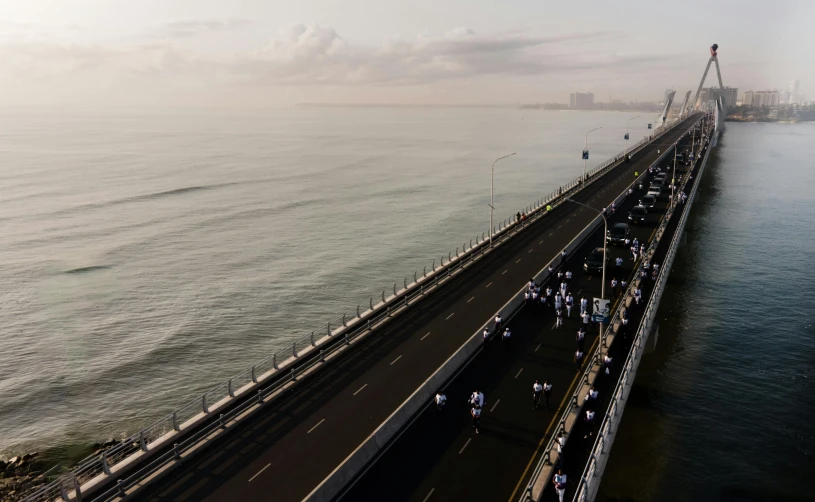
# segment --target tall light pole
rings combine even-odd
[[[675,205],[675,199],[674,197],[675,193],[674,185],[675,187],[676,177],[675,178],[677,160],[678,140],[674,146],[674,151],[675,153],[674,158],[673,173],[671,187],[671,206],[674,207]]]
[[[601,294],[601,298],[605,300],[606,266],[607,254],[606,254],[608,245],[607,240],[608,230],[605,212],[567,197],[566,201],[579,205],[598,213],[603,219],[604,224],[603,249],[603,262],[602,271]],[[600,333],[602,333],[603,322],[600,320]]]
[[[628,119],[626,128],[625,139],[624,158],[627,159],[627,146],[629,138],[629,129],[630,121],[640,117],[639,116],[635,116],[635,117]]]
[[[489,205],[490,207],[490,217],[489,240],[489,244],[492,248],[493,224],[493,216],[494,206],[493,202],[494,192],[494,166],[498,161],[511,156],[515,155],[515,151],[513,153],[500,157],[495,160],[492,165],[491,172],[491,178],[490,201]]]
[[[603,128],[602,127],[598,127],[591,130],[586,133],[584,149],[583,153],[584,167],[582,179],[582,183],[585,183],[586,179],[586,171],[587,161],[589,157],[588,142],[588,137],[590,133]]]

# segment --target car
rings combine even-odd
[[[653,182],[660,182],[661,184],[665,181],[667,177],[667,173],[663,172],[658,174],[657,174],[652,181]]]
[[[657,185],[652,184],[649,188],[647,194],[645,195],[652,195],[656,198],[658,198],[661,194],[661,187]]]
[[[602,272],[604,263],[604,255],[606,264],[609,258],[605,253],[605,248],[599,247],[593,249],[589,255],[585,258],[583,267],[585,272],[590,273],[598,273]]]
[[[656,202],[656,197],[653,195],[646,195],[639,201],[639,205],[640,205],[648,209],[653,208]]]
[[[641,224],[647,221],[648,209],[640,204],[632,209],[628,217],[629,222],[636,224]]]
[[[606,242],[610,245],[624,245],[625,241],[630,235],[630,230],[628,224],[624,223],[615,223],[608,231],[606,238]]]
[[[676,158],[677,162],[681,162],[680,163],[684,161],[684,155],[681,153],[680,153],[676,155]]]

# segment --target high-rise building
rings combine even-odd
[[[709,88],[703,88],[700,97],[700,103],[706,103],[712,100],[717,100],[720,95],[724,98],[725,106],[730,107],[736,106],[738,89],[731,87],[725,87],[721,89],[717,87],[711,87]]]
[[[744,106],[761,107],[771,107],[779,105],[780,92],[777,90],[767,90],[763,91],[749,91],[744,93],[742,101]]]
[[[788,103],[790,104],[801,103],[802,99],[799,93],[799,80],[793,80],[788,83],[788,89],[790,96]]]
[[[570,109],[592,109],[594,106],[594,93],[570,93]]]

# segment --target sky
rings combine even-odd
[[[46,0],[0,0],[0,106],[177,106],[238,108],[289,105],[303,102],[349,104],[497,104],[568,102],[570,92],[594,92],[597,100],[660,100],[666,88],[676,89],[678,96],[696,87],[709,57],[708,46],[718,42],[724,84],[743,91],[786,87],[789,80],[799,79],[802,93],[815,98],[815,29],[815,0],[776,0],[770,3],[751,0],[686,0],[679,2],[632,0],[502,0]]]

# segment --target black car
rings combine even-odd
[[[598,273],[602,272],[604,263],[604,248],[597,247],[592,250],[592,251],[585,259],[583,268],[587,273],[591,273],[595,272]],[[607,262],[608,257],[606,257]]]
[[[636,224],[645,223],[647,221],[648,209],[640,204],[632,209],[628,217],[629,222]]]
[[[667,173],[663,172],[662,172],[658,174],[653,178],[652,182],[657,182],[664,183],[667,178]]]
[[[624,223],[616,223],[609,229],[606,238],[606,242],[610,245],[624,245],[626,238],[629,238],[630,232],[628,224]]]
[[[656,202],[656,197],[653,195],[646,195],[639,201],[639,205],[644,207],[648,209],[653,208]]]

